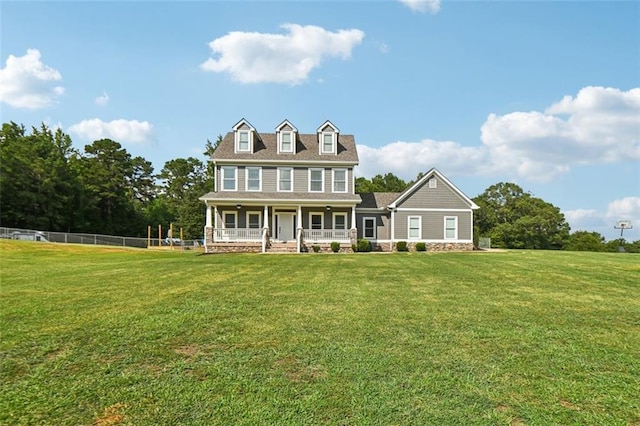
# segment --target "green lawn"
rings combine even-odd
[[[102,248],[0,240],[0,357],[0,424],[97,424],[198,424],[465,425],[640,424],[640,255],[596,253],[516,251],[495,253],[402,254],[204,255],[189,253]]]

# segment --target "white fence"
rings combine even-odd
[[[262,241],[262,228],[214,228],[214,241]]]
[[[321,230],[304,230],[304,240],[310,242],[321,242],[346,241],[350,240],[350,230],[326,229]]]

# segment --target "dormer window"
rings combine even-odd
[[[249,152],[250,150],[250,135],[249,131],[239,131],[238,134],[238,140],[237,151],[240,152]]]
[[[296,153],[296,137],[297,131],[296,127],[291,124],[288,120],[285,120],[276,127],[276,131],[278,147],[278,153]]]
[[[332,133],[322,133],[322,143],[321,152],[324,154],[329,153],[333,153],[335,152],[334,145],[334,134]]]
[[[246,119],[242,119],[233,127],[234,133],[234,153],[248,153],[253,152],[253,146],[255,129]]]
[[[339,129],[333,125],[330,121],[326,120],[317,130],[319,150],[319,154],[337,154],[337,145],[338,141]]]
[[[288,153],[293,152],[293,136],[292,132],[281,132],[280,135],[280,152]]]

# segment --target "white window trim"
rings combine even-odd
[[[348,230],[348,216],[346,212],[334,212],[332,216],[332,225],[334,230],[337,229],[336,226],[336,217],[340,216],[344,217],[344,223],[345,227],[344,230]]]
[[[242,130],[238,130],[236,131],[235,140],[235,150],[237,153],[244,152],[252,152],[252,143],[253,139],[251,130],[247,130],[243,129]],[[248,137],[248,141],[247,148],[246,150],[242,149],[240,149],[240,134],[242,134],[243,133],[247,133]]]
[[[332,192],[337,193],[347,193],[348,191],[348,169],[344,168],[335,168],[337,169],[332,169]],[[339,191],[335,189],[336,185],[336,171],[344,171],[345,174],[344,185],[345,188],[344,191]]]
[[[251,192],[257,192],[262,191],[262,167],[256,166],[248,166],[246,167],[245,168],[245,187],[246,191]],[[258,169],[259,173],[259,188],[257,189],[249,189],[249,169]]]
[[[315,211],[313,212],[309,212],[309,230],[314,230],[312,226],[313,225],[312,218],[314,216],[318,216],[318,214],[321,218],[321,226],[319,230],[324,230],[324,214],[323,212]]]
[[[444,216],[443,231],[443,239],[448,240],[458,240],[458,216]],[[455,221],[455,233],[454,237],[447,237],[447,219],[454,219]]]
[[[237,229],[238,227],[238,213],[235,211],[223,211],[222,214],[222,228],[227,229],[226,215],[233,215],[234,217],[234,224],[235,228],[228,228],[231,229]]]
[[[336,133],[334,132],[322,132],[321,134],[320,147],[320,154],[335,154],[336,152]],[[332,139],[332,147],[330,151],[326,151],[324,148],[324,143],[325,135],[331,135]]]
[[[363,219],[362,234],[363,238],[368,239],[375,240],[377,235],[377,228],[376,224],[377,222],[376,217],[363,217]],[[366,227],[365,225],[367,220],[373,220],[374,225],[373,228],[373,236],[371,237],[367,237],[366,234]]]
[[[222,181],[221,190],[224,191],[237,191],[237,187],[238,173],[237,166],[221,166],[220,173],[221,173]],[[233,189],[226,189],[225,186],[225,169],[233,169],[234,171],[234,185]]]
[[[258,221],[258,228],[251,228],[252,229],[258,229],[262,228],[263,224],[262,219],[262,212],[260,211],[249,211],[249,209],[246,213],[246,228],[250,228],[249,224],[250,226],[249,216],[251,215],[255,215],[257,214],[259,218]]]
[[[435,177],[430,177],[428,181],[428,187],[429,189],[433,189],[437,188],[437,181]]]
[[[285,153],[293,153],[295,150],[295,139],[294,134],[296,134],[292,131],[280,131],[278,135],[278,152]],[[291,148],[292,149],[288,150],[283,149],[283,136],[284,134],[289,134],[290,136],[290,140]]]
[[[308,171],[308,184],[309,192],[319,193],[323,193],[325,189],[325,169],[323,168],[309,168]],[[319,190],[312,190],[311,187],[311,181],[312,171],[321,171],[321,189]]]
[[[420,216],[408,216],[407,219],[407,239],[412,240],[420,240],[422,236],[422,217]],[[418,236],[416,237],[412,237],[411,234],[411,219],[418,219]]]
[[[294,168],[292,167],[279,167],[277,170],[277,192],[294,192]],[[281,176],[281,171],[284,170],[290,170],[290,175],[291,189],[289,190],[283,190],[280,188]]]

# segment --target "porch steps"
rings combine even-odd
[[[297,248],[295,240],[294,242],[271,242],[271,246],[267,250],[267,252],[272,253],[297,253]]]

